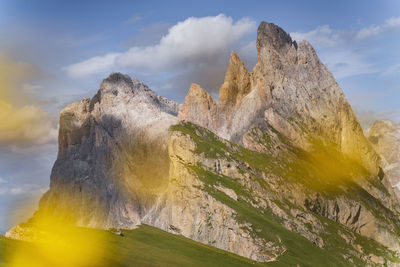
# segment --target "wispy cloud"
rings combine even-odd
[[[34,184],[19,184],[21,185],[8,186],[4,186],[0,187],[0,195],[24,195],[26,196],[40,193],[41,194],[45,193],[48,188],[40,185]]]
[[[122,23],[124,24],[133,24],[141,20],[142,19],[142,15],[137,13],[134,14],[129,18]]]
[[[95,73],[106,72],[110,70],[115,66],[116,60],[122,53],[110,53],[103,56],[99,56],[93,57],[89,59],[63,68],[70,76],[75,77],[80,77]]]
[[[367,74],[377,72],[383,72],[382,68],[378,68],[375,62],[368,58],[372,55],[371,48],[365,48],[362,44],[367,39],[391,31],[396,31],[400,29],[400,17],[395,17],[387,20],[382,25],[374,25],[362,28],[358,30],[339,30],[333,29],[328,25],[320,26],[313,30],[306,32],[292,32],[290,35],[297,41],[307,40],[317,49],[323,62],[331,69],[336,78],[344,78],[362,74]],[[388,72],[395,71],[392,67]]]
[[[399,76],[400,74],[400,64],[397,64],[390,66],[384,70],[381,74],[381,76]]]
[[[354,42],[373,37],[385,32],[391,31],[395,31],[400,29],[400,17],[394,17],[386,20],[383,24],[379,25],[373,25],[356,30],[336,30],[332,29],[329,25],[324,25],[320,26],[313,30],[306,32],[295,32],[289,33],[293,38],[298,41],[306,40],[316,46],[335,46],[340,44]]]
[[[364,74],[374,73],[378,71],[376,67],[375,67],[370,63],[368,61],[362,53],[357,52],[353,50],[347,50],[343,49],[338,51],[331,51],[327,53],[321,53],[321,57],[322,61],[326,63],[327,67],[332,71],[337,79],[340,79],[357,75]]]
[[[371,37],[378,35],[383,32],[395,29],[400,29],[400,17],[394,17],[385,21],[385,23],[381,25],[376,25],[378,26],[372,25],[373,26],[363,28],[356,33],[356,38],[359,39],[363,39]]]
[[[333,30],[327,25],[322,25],[324,26],[320,26],[313,30],[306,32],[294,32],[290,33],[291,37],[299,42],[303,40],[306,40],[311,43],[315,46],[332,46],[337,45],[341,38],[339,32]]]

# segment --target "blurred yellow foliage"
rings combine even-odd
[[[65,267],[96,266],[101,262],[104,249],[104,232],[100,231],[89,231],[85,229],[72,226],[61,219],[41,214],[38,218],[37,215],[32,222],[20,224],[18,228],[22,229],[21,234],[30,242],[20,242],[17,246],[9,250],[7,255],[9,266],[16,267],[53,266]]]

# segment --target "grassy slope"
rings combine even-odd
[[[134,230],[123,230],[123,236],[116,235],[106,231],[90,229],[81,229],[81,231],[98,232],[105,236],[102,244],[93,244],[97,246],[102,246],[102,266],[257,266],[259,264],[247,259],[225,251],[193,241],[187,238],[180,236],[171,234],[150,226],[143,225]],[[14,241],[0,236],[0,267],[4,262],[4,256],[16,250],[21,244],[25,246],[30,246],[28,242]],[[23,255],[27,257],[35,256],[35,252],[30,255]]]
[[[199,165],[193,166],[188,166],[204,184],[203,189],[218,200],[237,211],[239,221],[252,223],[252,232],[259,237],[276,242],[278,237],[288,249],[276,262],[270,264],[274,266],[294,266],[298,263],[302,266],[363,266],[364,262],[348,253],[355,248],[349,245],[347,241],[338,235],[338,231],[347,232],[351,231],[339,223],[318,215],[325,229],[324,239],[326,246],[323,250],[300,235],[290,231],[283,227],[280,219],[267,210],[260,211],[249,204],[248,200],[254,202],[249,191],[233,178],[213,173]],[[348,194],[343,191],[342,187],[353,188],[351,195],[356,201],[365,202],[377,201],[353,182],[343,179],[327,181],[327,177],[336,166],[328,168],[325,163],[331,161],[335,161],[337,156],[327,151],[321,151],[327,158],[327,162],[312,162],[308,159],[287,165],[282,162],[283,158],[275,158],[270,155],[255,152],[233,144],[228,145],[220,140],[209,131],[190,123],[182,123],[171,127],[172,130],[181,132],[190,135],[197,145],[195,153],[203,153],[210,158],[217,158],[228,155],[247,163],[251,166],[266,173],[271,172],[286,178],[285,183],[298,182],[313,190],[318,191],[328,197],[332,197],[337,194]],[[375,241],[353,232],[356,238],[355,243],[361,245],[366,253],[373,253],[392,261],[398,262],[393,253],[387,250]],[[214,187],[217,183],[235,191],[237,195],[242,197],[239,201],[235,201]],[[341,256],[345,254],[352,258],[353,264],[347,261]],[[316,171],[312,172],[313,176],[309,176],[308,168],[320,168]],[[320,155],[305,155],[309,158],[320,158]],[[343,173],[336,174],[339,178],[346,173],[347,169],[343,169]],[[363,191],[363,196],[355,191]],[[297,171],[286,171],[291,168]]]

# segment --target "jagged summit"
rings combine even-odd
[[[116,83],[124,82],[128,83],[132,83],[132,79],[129,75],[120,73],[121,72],[112,72],[106,79],[105,78],[103,82]]]
[[[303,42],[298,46],[284,30],[272,23],[262,22],[258,28],[257,43],[258,60],[251,74],[236,54],[232,53],[224,82],[220,90],[219,101],[214,111],[214,106],[210,104],[211,116],[211,121],[204,122],[202,113],[188,112],[192,110],[200,110],[195,106],[203,101],[185,101],[180,112],[180,118],[200,125],[233,142],[249,147],[253,147],[250,134],[253,128],[274,129],[291,140],[296,146],[307,150],[311,149],[313,140],[318,139],[334,145],[340,150],[359,161],[368,169],[376,173],[378,172],[377,161],[378,157],[364,136],[356,117],[339,86],[331,73],[319,59],[315,51],[309,43]],[[258,150],[264,150],[257,145]]]
[[[90,111],[92,111],[96,103],[100,103],[102,101],[107,101],[109,106],[112,103],[117,104],[123,100],[133,102],[143,102],[149,104],[153,109],[157,109],[161,112],[165,112],[174,116],[177,116],[179,107],[178,103],[171,101],[164,97],[160,96],[149,88],[148,86],[139,80],[134,78],[132,79],[129,75],[113,72],[107,78],[103,80],[97,93],[90,101]]]
[[[285,32],[282,28],[272,23],[264,22],[264,21],[260,23],[257,32],[257,48],[259,48],[268,45],[272,45],[275,49],[279,50],[284,49],[293,45],[297,50],[297,45],[296,41],[292,41],[292,39],[289,34]]]
[[[226,73],[223,85],[221,87],[219,93],[219,99],[218,103],[222,106],[234,106],[241,101],[242,98],[249,93],[251,89],[250,84],[250,74],[243,62],[240,59],[236,53],[232,51],[230,56],[229,63]]]

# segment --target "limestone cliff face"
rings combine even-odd
[[[392,121],[386,120],[381,120],[375,122],[369,130],[368,134],[368,138],[372,144],[377,153],[381,156],[384,173],[385,173],[387,177],[391,187],[393,187],[397,195],[400,199],[400,130],[400,123]]]
[[[56,214],[60,210],[70,210],[70,219],[79,225],[107,228],[112,227],[129,227],[138,224],[142,213],[151,206],[158,193],[166,187],[168,182],[167,174],[169,169],[167,145],[169,126],[178,122],[176,117],[178,104],[167,100],[157,95],[142,83],[125,75],[114,73],[103,81],[97,94],[91,99],[83,99],[81,103],[74,103],[66,107],[60,114],[59,147],[58,158],[54,165],[51,176],[50,189],[41,200],[40,207],[40,212],[46,212],[52,208]]]
[[[230,60],[224,83],[221,87],[217,111],[212,122],[203,123],[201,114],[185,114],[188,109],[195,108],[194,103],[185,102],[179,116],[184,119],[200,125],[236,143],[248,146],[250,141],[248,135],[252,128],[273,128],[290,139],[295,145],[305,149],[310,149],[311,143],[317,139],[336,146],[344,153],[358,160],[372,172],[378,173],[377,156],[364,136],[361,128],[354,113],[337,83],[331,73],[319,59],[315,51],[308,42],[304,41],[298,45],[284,30],[273,24],[264,22],[258,27],[257,47],[258,59],[252,73],[248,72],[238,57],[233,53]]]
[[[257,43],[258,61],[251,74],[236,54],[232,53],[218,103],[200,85],[192,84],[182,106],[159,96],[141,82],[119,73],[114,73],[104,80],[95,96],[67,106],[60,114],[59,153],[51,175],[50,189],[41,200],[39,209],[31,221],[49,214],[60,217],[76,225],[103,228],[131,228],[140,223],[149,224],[240,255],[261,262],[277,260],[288,263],[294,256],[301,263],[307,264],[305,257],[319,257],[321,264],[328,260],[334,265],[374,266],[379,263],[394,266],[400,252],[400,211],[398,201],[384,185],[385,175],[379,167],[380,159],[364,136],[355,115],[329,70],[321,63],[312,47],[306,42],[297,44],[278,26],[264,22],[259,25]],[[23,238],[24,226],[17,226],[7,233],[10,237]],[[373,143],[377,134],[372,133],[370,139]],[[384,142],[378,141],[377,151]]]

